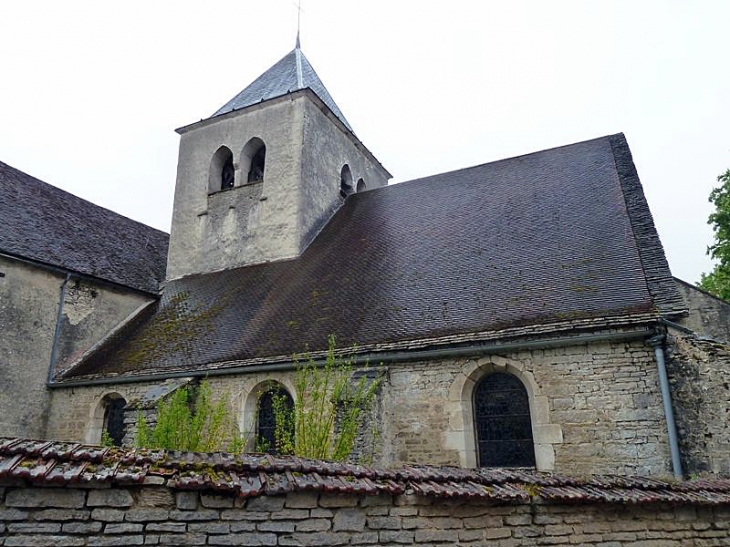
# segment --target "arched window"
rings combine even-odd
[[[264,178],[266,155],[266,147],[264,142],[258,137],[254,137],[247,142],[242,151],[241,156],[241,173],[245,175],[246,183],[262,182]]]
[[[351,172],[349,165],[345,164],[341,169],[340,178],[340,193],[343,198],[346,198],[350,194],[354,193],[353,180]]]
[[[366,185],[363,179],[364,178],[360,178],[357,183],[357,187],[356,188],[358,193],[366,190]]]
[[[214,192],[231,188],[235,185],[235,175],[233,159],[233,154],[227,147],[222,146],[215,153],[211,161],[209,176],[209,192]]]
[[[535,467],[535,457],[528,395],[524,386],[517,377],[500,372],[488,375],[482,378],[475,387],[473,398],[474,420],[476,432],[478,463],[479,467]]]
[[[257,419],[257,449],[272,454],[280,453],[281,449],[280,443],[283,439],[277,439],[277,419],[281,421],[280,426],[281,430],[290,442],[293,442],[294,434],[294,403],[290,394],[281,385],[274,385],[265,391],[258,400]]]

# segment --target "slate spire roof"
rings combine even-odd
[[[350,125],[329,93],[314,69],[301,50],[298,38],[295,48],[214,113],[211,117],[213,117],[237,110],[302,89],[308,88],[312,90],[350,131],[354,133]]]

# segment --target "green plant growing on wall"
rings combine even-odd
[[[183,387],[177,390],[166,400],[159,404],[157,410],[157,423],[151,428],[142,414],[138,414],[137,427],[136,446],[142,448],[207,452],[241,448],[241,443],[238,437],[232,416],[230,400],[227,396],[220,397],[217,401],[213,401],[211,388],[206,379],[196,388]]]
[[[714,243],[708,247],[707,252],[712,258],[718,261],[711,273],[703,274],[700,281],[697,285],[701,288],[725,300],[730,300],[730,168],[726,172],[717,177],[720,186],[712,190],[708,199],[715,207],[715,211],[709,216],[708,223],[712,226],[714,233]]]
[[[371,407],[380,384],[379,378],[369,381],[366,376],[361,376],[357,381],[353,381],[353,363],[351,359],[343,359],[335,354],[335,337],[330,335],[325,363],[320,366],[308,355],[303,363],[295,356],[297,367],[294,383],[296,391],[293,409],[289,409],[284,395],[273,397],[274,405],[276,449],[280,453],[292,454],[307,458],[340,461],[346,460],[353,451],[357,434],[365,414]]]

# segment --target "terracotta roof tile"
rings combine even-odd
[[[490,500],[501,502],[528,502],[534,498],[557,502],[591,503],[595,502],[629,504],[672,503],[695,505],[730,505],[730,479],[723,478],[678,482],[631,476],[593,476],[574,478],[522,469],[466,469],[446,467],[410,466],[394,469],[380,469],[348,464],[308,460],[290,456],[275,457],[267,454],[189,453],[140,450],[122,450],[58,442],[32,441],[20,439],[0,439],[0,480],[24,480],[32,483],[69,485],[102,483],[141,484],[151,477],[159,477],[171,488],[226,492],[242,497],[283,494],[298,491],[311,491],[337,494],[388,495],[414,494],[429,497]]]

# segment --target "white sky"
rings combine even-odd
[[[730,45],[728,41],[729,1],[567,1],[303,0],[302,48],[361,140],[400,181],[619,132],[625,132],[674,275],[693,282],[712,267],[704,252],[713,236],[705,221],[712,208],[706,199],[719,174],[730,166]],[[91,201],[169,232],[179,136],[172,130],[208,116],[294,47],[296,10],[293,0],[70,2],[0,2],[0,160]]]

